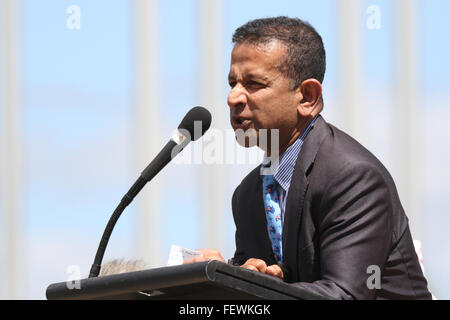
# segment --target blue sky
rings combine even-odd
[[[22,0],[22,23],[24,108],[27,163],[26,202],[27,233],[30,297],[42,298],[47,283],[64,280],[66,267],[74,262],[86,269],[91,262],[107,220],[123,194],[137,177],[132,165],[132,121],[135,60],[132,1],[123,0]],[[197,105],[201,91],[199,77],[199,29],[198,0],[162,0],[160,6],[160,37],[162,114],[167,137],[189,107]],[[449,97],[450,43],[446,40],[450,22],[446,17],[450,9],[450,2],[445,0],[419,1],[419,66],[423,104],[430,113],[439,108],[439,119],[428,116],[424,124],[442,135],[448,134]],[[224,73],[228,70],[232,31],[250,19],[276,15],[299,16],[315,26],[324,39],[328,57],[325,91],[331,99],[337,99],[337,69],[336,9],[334,0],[308,1],[228,0],[223,7]],[[205,247],[201,242],[202,226],[198,203],[201,199],[194,191],[188,191],[181,200],[171,201],[170,192],[175,180],[188,190],[189,184],[197,183],[198,168],[187,170],[169,166],[164,173],[167,179],[163,186],[163,245],[160,256],[165,259],[172,243],[190,248]],[[373,31],[362,26],[364,80],[368,97],[381,96],[386,111],[393,106],[389,104],[393,61],[393,15],[392,0],[363,0],[361,15],[365,24],[365,9],[372,4],[380,6],[382,14],[382,29]],[[106,258],[120,256],[133,257],[135,213],[133,204],[119,220],[108,248]],[[67,30],[67,7],[74,4],[81,8],[81,30]],[[431,211],[449,211],[450,204],[443,194],[427,199]],[[442,167],[448,171],[448,154],[439,159],[427,158],[429,168]],[[433,284],[441,295],[450,298],[450,283],[439,284],[437,275]],[[226,236],[232,243],[233,233],[230,208],[224,208],[224,214],[228,212]],[[450,264],[449,259],[443,259],[429,269],[438,274]],[[230,177],[228,197],[244,173],[240,171]],[[58,266],[53,265],[52,256],[60,254],[65,250],[73,250],[72,259],[68,252]],[[449,189],[449,184],[429,179],[427,183],[431,191],[437,185]],[[429,242],[443,241],[450,245],[450,238],[442,238],[444,229]],[[435,137],[432,132],[427,135],[427,146],[434,146]],[[224,108],[226,108],[226,78],[224,78]],[[330,110],[330,120],[339,111]],[[429,221],[426,228],[435,229]],[[433,169],[427,169],[430,174],[437,174]],[[40,271],[32,270],[37,263]],[[227,252],[234,248],[231,242]]]

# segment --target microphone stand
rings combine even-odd
[[[172,160],[172,152],[178,144],[171,139],[151,163],[150,163],[127,193],[122,199],[109,220],[102,237],[93,263],[90,270],[89,278],[97,277],[100,273],[101,265],[107,245],[115,225],[124,210],[133,200],[136,195],[140,192],[147,182],[148,182],[166,166]],[[189,141],[188,139],[177,151],[173,156],[177,155]]]
[[[120,216],[127,206],[132,202],[134,198],[151,179],[157,174],[178,154],[183,150],[186,145],[190,143],[192,136],[195,140],[200,137],[208,130],[211,123],[211,115],[209,111],[202,107],[195,107],[188,112],[180,124],[177,131],[172,138],[159,153],[152,162],[148,165],[134,184],[121,200],[120,203],[114,211],[105,229],[102,237],[93,263],[90,270],[89,278],[97,277],[100,273],[101,265],[106,248],[108,242],[114,227]],[[199,122],[201,131],[199,135],[196,135],[195,128],[196,122]],[[182,131],[186,132],[185,136]]]
[[[144,187],[147,182],[140,176],[127,194],[121,199],[120,203],[114,211],[105,229],[102,237],[93,263],[90,270],[89,278],[97,277],[100,273],[101,265],[106,248],[115,225],[122,213],[125,209],[132,201],[135,195]]]

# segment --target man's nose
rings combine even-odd
[[[232,88],[228,95],[228,104],[230,108],[234,108],[239,106],[240,105],[244,105],[244,107],[247,103],[247,97],[245,91],[245,89],[240,85],[238,84]]]

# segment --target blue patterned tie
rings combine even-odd
[[[277,188],[277,183],[273,175],[262,175],[263,185],[263,196],[264,202],[267,221],[267,225],[269,237],[271,242],[274,255],[278,264],[282,264],[282,231],[281,210]]]

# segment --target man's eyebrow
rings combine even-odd
[[[269,81],[268,77],[264,75],[260,75],[251,73],[249,73],[245,75],[245,78],[259,80],[265,81]]]
[[[265,81],[265,82],[269,81],[269,79],[268,77],[264,75],[260,75],[251,73],[248,73],[244,75],[245,80],[246,79],[249,79]],[[236,79],[235,75],[230,73],[228,76],[228,80],[234,80]]]

